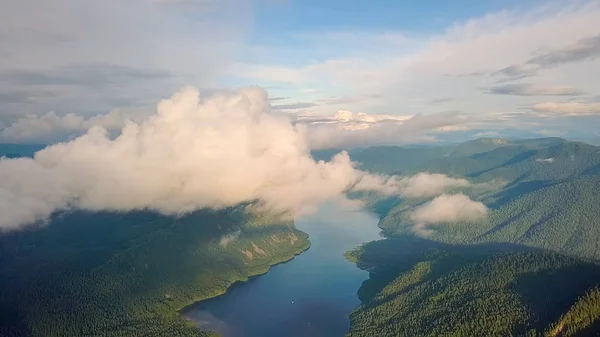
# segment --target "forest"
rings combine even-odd
[[[150,212],[108,213],[73,212],[55,215],[51,225],[0,235],[0,336],[44,336],[208,336],[212,334],[200,331],[180,316],[178,311],[195,302],[221,294],[233,283],[267,271],[271,265],[288,260],[309,247],[308,235],[295,229],[293,223],[257,215],[251,216],[241,207],[220,212],[202,211],[180,218],[165,217]]]
[[[456,245],[437,243],[426,239],[410,238],[399,238],[374,242],[347,253],[347,258],[371,272],[370,279],[364,283],[359,292],[362,305],[351,314],[351,328],[348,337],[390,336],[592,336],[599,332],[600,305],[597,285],[600,281],[600,265],[552,252],[507,244]]]
[[[386,146],[355,150],[351,155],[364,169],[379,173],[410,174],[418,172],[444,173],[452,177],[465,178],[473,183],[460,192],[488,206],[488,217],[473,223],[441,223],[428,225],[431,234],[424,236],[416,231],[410,214],[429,199],[380,198],[374,195],[360,195],[381,218],[379,225],[388,239],[368,244],[347,253],[347,258],[370,272],[370,279],[365,282],[359,292],[362,303],[351,315],[350,337],[370,336],[595,336],[600,333],[599,271],[600,213],[600,147],[554,138],[515,140],[483,138],[452,146],[412,148]],[[478,184],[486,188],[472,188]]]

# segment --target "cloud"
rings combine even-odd
[[[559,2],[546,2],[524,7],[519,5],[500,11],[456,21],[440,31],[414,33],[410,31],[365,31],[358,28],[354,31],[309,31],[299,38],[296,30],[282,32],[287,38],[283,44],[273,40],[271,46],[261,46],[269,51],[270,62],[260,59],[245,62],[241,61],[231,71],[232,76],[281,85],[285,93],[298,88],[310,88],[316,91],[308,95],[303,94],[302,101],[312,101],[320,106],[310,110],[321,115],[330,115],[332,109],[320,101],[333,94],[342,98],[345,110],[364,111],[373,114],[428,116],[435,120],[442,105],[444,109],[458,111],[460,115],[477,116],[466,123],[457,119],[458,126],[438,126],[447,133],[462,131],[466,128],[474,129],[472,121],[476,119],[478,132],[501,129],[531,134],[542,128],[555,128],[550,119],[542,119],[540,114],[517,114],[533,103],[530,97],[543,96],[596,95],[600,87],[591,74],[600,70],[600,60],[597,56],[598,31],[595,27],[600,19],[600,7],[597,1],[577,1],[566,4]],[[382,123],[377,123],[364,131],[349,133],[342,127],[315,135],[315,142],[327,145],[337,143],[358,144],[363,140],[368,144],[400,144],[408,138],[424,141],[443,138],[435,134],[425,135]],[[380,45],[386,35],[398,36],[383,47],[369,48],[376,40]],[[531,84],[506,85],[508,81],[525,77],[531,78]],[[388,141],[378,143],[371,135],[378,128]],[[375,93],[379,98],[370,100],[352,100],[366,93]],[[514,113],[514,119],[497,119],[508,113]],[[324,134],[335,134],[334,140],[327,141]],[[332,43],[336,43],[336,51],[326,49]],[[578,128],[574,123],[569,131],[575,134]],[[334,128],[330,125],[320,124],[319,128]]]
[[[441,97],[443,98],[432,99],[431,102],[433,104],[437,104],[451,102],[455,100],[454,98],[450,97]]]
[[[555,159],[553,158],[538,158],[537,157],[536,162],[540,162],[544,163],[545,162],[550,163],[554,162]]]
[[[297,215],[313,211],[320,203],[334,199],[348,191],[374,190],[381,193],[392,193],[394,178],[371,175],[355,168],[347,153],[341,152],[328,162],[313,160],[304,133],[283,116],[271,113],[266,92],[258,87],[245,88],[233,93],[223,93],[201,100],[197,89],[189,87],[160,102],[156,113],[139,122],[126,121],[118,137],[111,137],[99,122],[79,138],[50,146],[36,153],[34,158],[0,159],[0,229],[13,229],[46,219],[57,211],[73,209],[123,211],[148,209],[167,214],[183,214],[202,208],[222,208],[244,203],[253,203],[262,209]],[[69,117],[76,126],[90,121]],[[50,116],[51,121],[61,120],[55,116]]]
[[[564,137],[568,136],[568,132],[559,130],[554,130],[544,129],[539,131],[538,130],[538,134],[549,137]]]
[[[494,86],[489,89],[488,93],[492,94],[501,95],[533,96],[571,96],[580,95],[583,93],[575,88],[564,86],[538,86],[530,84],[505,84],[507,85]]]
[[[110,131],[120,130],[129,118],[119,111],[115,110],[109,113],[86,117],[70,113],[63,116],[60,116],[53,112],[49,112],[41,116],[32,115],[21,118],[5,128],[0,130],[0,140],[13,143],[38,143],[47,144],[68,139],[81,135],[94,126],[101,127]]]
[[[239,230],[232,233],[230,233],[221,237],[219,241],[219,245],[223,247],[227,247],[230,243],[238,239],[241,234],[241,231]]]
[[[453,127],[457,128],[469,122],[468,118],[455,111],[423,115],[398,115],[357,113],[347,110],[340,110],[333,115],[325,116],[304,112],[296,115],[295,120],[296,124],[305,126],[305,131],[312,149],[335,148],[346,148],[390,144],[402,144],[422,142],[432,142],[436,139],[428,133],[442,132]]]
[[[480,220],[487,216],[488,209],[483,203],[474,201],[464,194],[443,194],[417,208],[411,213],[410,217],[417,225],[421,225],[421,229],[428,224],[436,224],[466,222],[472,222]]]
[[[373,175],[367,176],[360,180],[353,188],[356,190],[376,190],[380,193],[386,195],[400,195],[407,198],[418,198],[429,197],[439,195],[449,190],[459,188],[465,188],[471,186],[467,180],[459,178],[452,178],[444,174],[419,173],[412,176],[383,176]]]
[[[568,101],[570,102],[549,102],[537,103],[532,105],[531,109],[536,112],[541,113],[547,113],[559,115],[575,116],[579,116],[592,115],[600,114],[600,103],[592,102]]]
[[[528,61],[527,64],[533,64],[542,67],[552,67],[568,63],[581,61],[596,58],[600,56],[600,35],[596,35],[596,36],[579,40],[577,43],[568,46],[564,48],[545,53],[535,57]]]
[[[279,105],[275,105],[271,106],[275,109],[284,110],[291,110],[308,109],[319,105],[309,102],[300,102],[298,103],[284,104]]]
[[[470,185],[468,181],[464,179],[454,178],[449,177],[443,174],[438,174],[420,173],[411,177],[405,177],[400,180],[399,183],[402,195],[412,198],[418,198],[438,195],[449,189],[468,187]]]
[[[499,73],[507,76],[511,79],[517,79],[534,76],[540,71],[545,69],[549,69],[570,63],[596,59],[600,56],[600,34],[592,37],[586,37],[564,47],[549,51],[536,56],[528,60],[522,64],[514,64],[500,70]]]
[[[47,2],[32,0],[4,0],[0,5],[0,93],[22,92],[25,97],[34,97],[40,92],[47,92],[47,96],[7,103],[0,100],[0,110],[16,110],[25,115],[45,113],[52,110],[83,115],[90,115],[120,107],[143,105],[147,107],[166,90],[173,91],[188,83],[201,87],[213,87],[233,57],[234,50],[252,23],[252,3],[241,0],[209,1],[171,1],[137,0],[123,1],[111,0],[86,3],[76,0],[58,0]],[[193,16],[183,3],[201,5],[194,7]]]

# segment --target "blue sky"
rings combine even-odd
[[[171,0],[93,1],[59,0],[49,3],[32,0],[7,0],[0,4],[0,54],[0,137],[2,141],[21,142],[52,141],[85,131],[91,124],[119,130],[125,118],[150,114],[157,102],[186,85],[198,87],[204,96],[256,84],[268,90],[274,112],[288,115],[295,122],[322,129],[327,119],[332,141],[320,140],[320,146],[339,146],[357,138],[369,143],[405,143],[470,138],[480,135],[558,136],[590,139],[599,137],[596,125],[600,125],[600,1],[487,0],[483,1],[426,1],[208,0]]]

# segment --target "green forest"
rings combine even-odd
[[[384,240],[367,244],[347,254],[348,258],[363,268],[371,271],[371,278],[361,286],[359,294],[363,304],[351,314],[352,325],[348,337],[375,336],[586,336],[599,332],[600,305],[597,285],[600,281],[600,265],[552,252],[501,244],[485,244],[466,246],[442,244],[423,239],[402,238]]]
[[[389,239],[368,244],[348,253],[346,257],[371,274],[359,291],[362,305],[351,314],[351,337],[366,336],[593,336],[600,334],[599,270],[600,246],[600,147],[554,138],[528,140],[479,139],[461,144],[441,147],[405,148],[388,146],[356,150],[350,154],[363,168],[372,172],[407,175],[419,172],[441,173],[471,181],[473,185],[460,191],[490,208],[487,218],[474,223],[430,224],[431,235],[420,237],[410,217],[411,211],[430,199],[381,198],[374,195],[361,195],[381,218],[379,225]],[[317,153],[325,158],[328,153]]]
[[[251,217],[240,207],[221,212],[201,211],[182,218],[163,217],[150,212],[132,212],[124,214],[75,212],[56,215],[51,225],[7,234],[0,237],[0,336],[190,336],[209,336],[181,318],[177,311],[195,302],[221,294],[233,283],[267,271],[271,265],[288,260],[309,247],[308,235],[295,229],[293,223],[256,215]]]

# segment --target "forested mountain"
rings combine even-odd
[[[363,304],[351,314],[351,328],[348,337],[393,336],[547,336],[595,336],[600,330],[600,305],[597,286],[600,281],[600,265],[556,253],[506,244],[450,245],[423,239],[405,237],[370,243],[346,255],[361,267],[371,271],[371,278],[362,285],[359,294]]]
[[[262,215],[248,213],[243,206],[219,212],[202,211],[180,218],[161,216],[151,212],[108,213],[70,212],[55,215],[50,224],[0,235],[0,336],[39,336],[43,337],[60,336],[208,336],[180,317],[177,311],[197,301],[221,294],[232,283],[267,271],[271,265],[288,260],[309,247],[308,235],[295,229],[293,223]],[[18,156],[30,154],[28,147],[10,146],[7,151]],[[3,152],[8,147],[0,147]]]
[[[433,240],[452,243],[509,242],[550,249],[586,258],[600,259],[600,206],[600,193],[600,147],[553,138],[540,139],[515,141],[492,139],[481,139],[450,147],[414,149],[393,148],[370,148],[354,152],[352,159],[362,163],[363,168],[378,172],[400,172],[406,174],[418,172],[436,172],[469,179],[477,187],[462,191],[490,208],[489,217],[476,223],[431,225]],[[414,225],[408,215],[425,200],[388,200],[383,206],[375,203],[375,207],[382,217],[380,225],[389,236],[411,234]]]
[[[243,212],[232,210],[228,212],[199,212],[181,219],[174,219],[143,212],[121,214],[75,213],[59,216],[48,226],[38,229],[7,234],[0,237],[0,336],[204,336],[178,316],[177,311],[194,302],[220,294],[232,283],[267,271],[270,265],[288,260],[308,247],[307,235],[295,229],[292,223],[261,223],[261,219],[249,219]]]
[[[600,304],[598,287],[600,283],[600,206],[600,147],[554,138],[528,140],[481,139],[446,147],[427,147],[416,149],[396,147],[379,147],[351,151],[352,159],[361,163],[362,169],[384,173],[411,174],[419,172],[443,173],[453,177],[469,179],[473,185],[460,191],[490,208],[486,219],[468,223],[442,223],[429,225],[427,235],[417,231],[411,213],[430,199],[369,198],[372,208],[381,215],[380,226],[389,239],[368,244],[347,254],[348,258],[371,272],[370,279],[363,284],[359,293],[363,303],[351,316],[351,337],[373,336],[597,336],[600,332]]]

